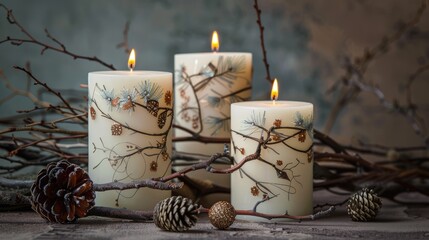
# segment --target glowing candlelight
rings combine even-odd
[[[128,67],[130,70],[130,72],[132,72],[135,66],[135,60],[136,62],[135,57],[136,59],[135,55],[135,51],[133,48],[132,50],[129,57],[128,62]]]
[[[212,37],[212,42],[211,47],[213,52],[215,52],[219,51],[219,49],[220,45],[217,31],[214,31]]]
[[[271,96],[271,100],[273,101],[273,105],[275,105],[275,101],[277,100],[278,96],[278,91],[279,93],[278,86],[278,82],[276,78],[275,77],[274,82],[272,87]]]

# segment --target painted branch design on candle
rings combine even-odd
[[[242,121],[241,128],[237,131],[232,128],[232,147],[235,155],[238,152],[245,156],[246,149],[241,146],[237,146],[235,139],[239,138],[243,138],[247,141],[253,141],[259,143],[264,140],[266,141],[262,147],[261,154],[256,160],[268,166],[272,169],[272,174],[277,177],[280,181],[272,182],[261,180],[251,174],[244,168],[238,169],[241,179],[247,178],[255,184],[249,188],[248,194],[251,196],[260,198],[252,208],[255,212],[259,205],[272,199],[277,197],[281,194],[287,194],[289,200],[291,195],[295,194],[304,187],[300,180],[300,175],[295,173],[295,169],[300,166],[311,163],[313,157],[312,144],[309,146],[305,142],[308,135],[312,140],[313,130],[312,115],[304,116],[298,111],[295,115],[293,125],[286,126],[282,125],[282,119],[275,119],[270,126],[266,121],[266,111],[258,112],[252,111],[250,115],[247,119]],[[276,150],[276,146],[285,147],[302,154],[302,158],[286,159]],[[273,152],[276,157],[273,159],[268,159],[264,158],[264,152]],[[303,147],[296,147],[303,144]]]
[[[217,136],[221,132],[230,132],[230,126],[229,107],[223,107],[235,102],[248,100],[240,94],[252,90],[249,86],[233,91],[232,89],[234,82],[242,80],[250,83],[250,79],[246,79],[243,75],[246,70],[246,64],[244,56],[220,56],[215,64],[211,62],[204,66],[197,73],[191,74],[183,64],[180,70],[176,70],[177,78],[177,88],[179,89],[181,102],[178,115],[182,121],[182,127],[186,127],[193,130],[196,134],[202,134],[205,125],[210,129],[210,136]],[[218,115],[210,115],[203,118],[202,110],[205,106],[201,104],[207,104],[207,106],[215,110]],[[216,85],[222,91],[217,91],[213,88],[207,89],[211,85]]]
[[[111,128],[112,136],[139,134],[146,136],[155,136],[156,141],[144,146],[140,146],[134,143],[128,142],[120,142],[112,146],[107,146],[101,137],[98,142],[92,142],[93,152],[100,151],[104,157],[92,168],[95,169],[103,163],[107,161],[113,170],[112,181],[135,180],[144,178],[147,172],[166,171],[158,168],[158,161],[166,161],[170,159],[167,149],[166,138],[172,126],[173,116],[173,109],[169,107],[160,107],[159,101],[164,101],[166,106],[171,106],[171,91],[164,92],[159,85],[149,80],[144,80],[137,86],[127,89],[122,89],[117,96],[115,89],[108,89],[104,86],[96,85],[92,94],[99,94],[104,101],[98,103],[94,97],[90,97],[90,104],[91,114],[99,116],[112,122]],[[119,120],[119,117],[113,117],[112,112],[123,114],[131,115],[137,111],[144,111],[148,113],[146,116],[155,118],[160,132],[149,132],[138,128],[127,122]],[[132,198],[138,190],[133,191],[128,191],[126,195],[122,190],[117,190],[116,206],[120,206],[120,198]],[[130,167],[134,161],[143,161],[145,167],[137,169]],[[163,177],[166,172],[161,172]],[[92,118],[93,122],[97,118]]]

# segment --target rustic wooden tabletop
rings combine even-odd
[[[1,239],[180,239],[184,238],[195,239],[209,238],[216,239],[245,239],[269,239],[273,238],[290,239],[306,239],[310,238],[323,239],[354,239],[358,238],[367,239],[429,239],[429,205],[402,205],[383,199],[383,206],[375,221],[371,222],[354,222],[347,216],[345,207],[340,207],[331,215],[318,220],[298,222],[292,221],[272,223],[262,222],[247,222],[238,220],[227,230],[217,230],[209,222],[207,217],[203,215],[198,221],[197,225],[187,232],[183,233],[166,232],[159,229],[152,223],[134,222],[96,217],[89,217],[82,219],[76,224],[48,224],[35,213],[30,211],[26,212],[0,212],[0,225]],[[322,192],[315,192],[315,203],[334,202],[342,199],[342,197]],[[407,196],[415,199],[421,197]]]

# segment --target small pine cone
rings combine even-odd
[[[79,218],[85,217],[90,209],[94,206],[95,193],[93,189],[93,183],[90,179],[86,171],[74,164],[69,163],[68,161],[64,160],[48,164],[46,168],[41,170],[38,175],[36,180],[31,187],[31,196],[32,208],[43,218],[51,222],[66,223],[74,222]]]
[[[380,198],[374,193],[372,189],[364,188],[363,189],[353,194],[350,198],[348,202],[347,209],[348,214],[352,219],[354,221],[369,221],[374,219],[378,213],[379,209],[383,206]]]
[[[195,225],[198,219],[198,205],[193,203],[190,199],[179,196],[174,196],[169,198],[168,198],[161,201],[155,206],[154,211],[154,221],[156,226],[164,230],[176,232],[180,232],[185,231]]]

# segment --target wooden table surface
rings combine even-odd
[[[273,238],[290,239],[359,239],[429,239],[429,204],[421,205],[405,206],[383,199],[383,207],[375,222],[354,222],[347,216],[345,207],[340,207],[331,215],[322,219],[300,222],[290,221],[278,223],[236,221],[230,229],[221,231],[215,229],[204,215],[200,218],[196,226],[186,233],[176,233],[161,231],[152,223],[133,222],[97,217],[89,217],[82,219],[76,224],[48,224],[34,212],[0,212],[0,239],[185,239],[200,239],[204,238],[219,239],[269,239]],[[334,202],[342,199],[343,197],[321,192],[315,192],[315,203]]]

